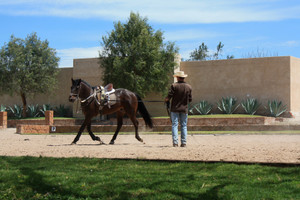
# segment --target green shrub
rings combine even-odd
[[[271,101],[268,101],[268,107],[265,108],[269,111],[270,115],[270,116],[274,117],[278,117],[287,110],[287,106],[285,105],[283,106],[281,101],[275,100]]]
[[[213,105],[212,107],[212,104],[209,104],[208,101],[202,100],[204,101],[201,101],[198,103],[192,106],[190,110],[189,110],[191,114],[193,114],[196,115],[194,114],[206,115],[210,113],[212,109]]]
[[[254,115],[258,109],[261,104],[262,103],[259,103],[257,99],[252,98],[248,98],[248,99],[242,101],[241,104],[247,114]]]
[[[13,116],[13,118],[20,119],[22,118],[22,110],[23,110],[21,106],[17,105],[13,105],[15,106],[13,108],[9,106],[9,110],[10,112]]]
[[[237,102],[237,99],[233,97],[229,97],[231,96],[224,98],[223,96],[222,99],[217,102],[218,108],[222,113],[227,114],[233,114],[235,111],[239,106],[240,105],[235,106]]]
[[[28,112],[27,110],[28,117],[39,117],[40,115],[39,108],[38,104],[34,105],[29,105],[27,108]]]

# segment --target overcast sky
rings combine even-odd
[[[208,0],[80,0],[0,0],[0,22],[1,26],[0,37],[0,45],[3,46],[5,42],[8,42],[12,34],[16,37],[24,38],[29,34],[35,31],[42,40],[48,40],[51,47],[56,49],[61,60],[60,67],[72,67],[74,58],[92,58],[98,56],[101,45],[102,36],[106,35],[113,30],[113,23],[119,21],[126,23],[131,11],[148,18],[148,23],[156,30],[164,31],[165,42],[172,41],[179,47],[182,59],[188,59],[191,52],[203,42],[207,45],[212,53],[220,41],[224,44],[223,58],[230,54],[238,58],[261,55],[272,56],[294,56],[300,58],[300,1],[294,0]]]

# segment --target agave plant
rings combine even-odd
[[[253,98],[249,98],[247,99],[242,101],[241,104],[247,114],[254,115],[258,109],[261,104],[262,103],[259,103],[257,99]]]
[[[0,111],[1,112],[5,112],[6,111],[6,107],[5,106],[1,104]]]
[[[22,117],[22,112],[23,108],[22,107],[18,105],[14,105],[14,107],[13,108],[9,106],[9,111],[13,114],[14,118],[21,119]]]
[[[54,110],[57,115],[57,116],[62,117],[66,117],[68,114],[70,110],[70,109],[61,104],[57,107],[55,107],[55,110]]]
[[[39,112],[39,108],[38,104],[34,105],[29,105],[27,109],[28,109],[28,117],[37,117],[41,114]]]
[[[218,108],[220,111],[226,114],[231,114],[235,112],[235,111],[239,106],[240,105],[235,106],[237,102],[237,99],[233,97],[225,97],[227,98],[222,97],[222,98],[218,103],[217,101]]]
[[[197,113],[201,115],[206,115],[210,113],[212,109],[213,106],[212,105],[208,103],[209,102],[204,100],[202,101],[201,101],[198,103],[192,106],[192,109],[191,107],[190,112],[193,114],[197,114]]]
[[[269,114],[273,117],[278,117],[287,110],[287,105],[282,105],[282,102],[277,100],[272,100],[274,101],[268,101],[268,107],[265,108],[271,113]]]
[[[40,110],[41,115],[44,116],[45,116],[45,112],[48,110],[52,110],[53,109],[51,105],[49,104],[43,104],[41,109]]]

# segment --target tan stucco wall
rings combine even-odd
[[[73,105],[68,101],[68,97],[70,93],[71,79],[71,78],[73,74],[73,68],[62,68],[59,73],[57,79],[58,77],[58,83],[55,90],[51,93],[32,96],[27,98],[27,103],[28,105],[35,104],[43,105],[44,104],[49,104],[55,107],[60,105],[61,104],[65,105],[65,107],[70,107],[70,109]],[[15,104],[20,105],[22,105],[22,101],[20,96],[18,95],[11,96],[9,95],[1,95],[0,98],[0,104],[2,104],[6,106],[11,106]]]
[[[290,73],[291,85],[290,91],[291,91],[291,98],[290,102],[291,106],[290,109],[295,116],[300,116],[300,60],[299,58],[291,57],[291,61],[290,59],[291,65],[291,69]]]
[[[73,78],[75,79],[80,78],[88,82],[91,86],[101,85],[103,84],[102,77],[103,70],[104,69],[100,68],[99,58],[88,58],[86,59],[74,59],[73,62]]]
[[[264,107],[268,100],[273,100],[278,99],[288,106],[288,110],[294,114],[299,116],[300,110],[300,59],[294,57],[287,56],[283,57],[258,58],[244,59],[223,60],[209,61],[192,61],[180,63],[180,69],[189,75],[185,80],[193,87],[193,104],[203,100],[207,100],[214,105],[216,111],[216,103],[221,97],[234,96],[240,101],[248,97],[252,97],[256,98],[263,103],[260,110],[260,114],[265,111]],[[74,59],[74,68],[61,68],[58,78],[59,85],[54,94],[38,95],[28,99],[28,104],[50,104],[56,106],[63,104],[67,106],[73,107],[73,114],[77,117],[82,117],[82,114],[76,114],[76,104],[68,103],[68,96],[70,92],[71,78],[80,78],[85,80],[93,86],[103,84],[102,79],[102,70],[99,66],[99,58],[89,58],[85,59]],[[145,102],[147,108],[152,116],[166,116],[167,114],[163,103],[149,103]],[[11,97],[3,94],[0,98],[0,103],[8,106],[16,104],[22,105],[20,96]],[[164,99],[161,94],[150,93],[144,100],[157,100],[159,101]],[[170,85],[173,81],[173,78],[170,74]]]
[[[248,97],[252,97],[257,99],[265,105],[267,104],[268,100],[273,100],[277,99],[288,105],[288,111],[291,107],[290,72],[290,61],[291,57],[285,57],[256,58],[246,59],[219,60],[209,61],[181,62],[180,68],[189,75],[186,81],[193,87],[193,103],[199,102],[202,100],[206,100],[213,104],[216,109],[216,102],[223,97],[230,96],[234,96],[240,101]],[[260,112],[266,110],[261,106]],[[300,96],[296,96],[293,98],[299,98]]]

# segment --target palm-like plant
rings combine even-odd
[[[231,114],[235,112],[235,111],[239,106],[240,105],[235,106],[237,102],[237,99],[233,97],[229,97],[231,96],[224,98],[223,96],[222,98],[218,103],[217,101],[218,108],[220,111],[226,114]]]
[[[257,99],[252,98],[248,98],[248,99],[242,101],[241,104],[247,114],[254,115],[258,109],[261,104],[262,103],[259,103]]]
[[[287,105],[282,105],[282,102],[277,100],[272,100],[274,101],[268,101],[268,107],[265,108],[269,111],[269,112],[272,117],[278,117],[287,110]]]

